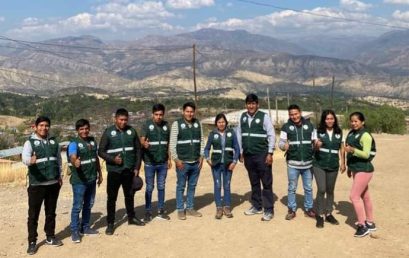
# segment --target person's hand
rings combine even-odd
[[[97,182],[98,188],[100,186],[103,181],[102,173],[99,173],[98,179]]]
[[[75,161],[74,164],[75,168],[80,168],[81,164],[81,161],[79,156]]]
[[[352,148],[354,147],[347,145],[349,144],[346,144],[344,149],[346,153],[350,153],[353,154],[355,150],[355,148]]]
[[[199,160],[198,168],[200,171],[203,165],[203,158],[202,156]]]
[[[265,160],[265,164],[269,165],[268,166],[272,165],[273,161],[273,155],[269,153],[269,155],[268,153]]]
[[[34,151],[32,157],[31,155],[30,163],[31,165],[36,163],[37,158],[35,153]]]
[[[184,165],[182,161],[178,160],[176,160],[175,163],[177,169],[179,170],[183,170],[184,169]]]
[[[207,162],[207,164],[211,167],[212,167],[212,163],[210,159],[209,159],[205,161]]]
[[[63,180],[61,176],[58,180],[59,185],[62,186],[63,184]]]
[[[137,177],[139,176],[139,170],[138,169],[134,169],[134,176]]]
[[[314,144],[314,148],[317,150],[319,150],[321,147],[323,143],[322,142],[320,139],[317,139]]]
[[[340,169],[341,173],[344,173],[346,171],[346,167],[345,164],[341,164]]]
[[[172,164],[171,160],[168,160],[167,164],[167,168],[170,169],[172,168]]]
[[[347,171],[347,175],[350,179],[352,175],[352,172],[349,170]]]
[[[149,140],[147,139],[146,138],[143,144],[143,147],[147,149],[150,147]]]
[[[243,154],[240,154],[239,162],[240,161],[242,164],[244,162],[244,158]]]
[[[289,143],[287,141],[284,145],[284,150],[287,151],[288,151],[289,147]]]
[[[115,155],[114,162],[115,164],[120,165],[122,164],[122,159],[119,153],[116,157]]]
[[[236,165],[237,164],[233,162],[231,163],[230,164],[228,168],[228,170],[233,171]]]

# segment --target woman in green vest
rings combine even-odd
[[[376,228],[373,217],[373,208],[369,192],[369,183],[373,175],[374,168],[371,162],[376,153],[375,141],[370,133],[365,129],[365,116],[360,112],[355,112],[350,115],[350,123],[351,129],[346,138],[346,142],[345,151],[347,155],[348,176],[353,176],[353,184],[351,189],[350,196],[357,218],[357,230],[354,236],[357,237],[363,237],[376,230]]]
[[[216,128],[209,133],[208,140],[204,150],[204,154],[207,162],[211,167],[214,181],[214,196],[217,209],[215,219],[222,219],[223,214],[228,218],[232,218],[231,207],[230,184],[231,182],[232,172],[239,159],[240,153],[240,148],[234,130],[227,128],[228,123],[225,115],[221,113],[216,116],[215,123]],[[221,195],[221,190],[222,182],[224,191],[223,202]],[[210,156],[210,150],[212,147],[212,152]]]
[[[313,171],[316,181],[317,186],[316,205],[316,228],[324,228],[324,216],[326,221],[334,225],[338,225],[339,223],[332,214],[334,199],[334,190],[339,168],[342,173],[346,171],[345,160],[345,152],[344,154],[342,131],[339,126],[337,118],[333,110],[324,110],[322,113],[320,123],[317,130],[317,140],[315,143],[315,152],[313,166]]]

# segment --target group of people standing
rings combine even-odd
[[[170,124],[164,119],[165,107],[161,104],[155,104],[152,108],[152,117],[143,125],[140,135],[128,123],[129,115],[127,110],[121,108],[116,111],[113,125],[105,130],[98,145],[94,138],[90,136],[90,122],[83,118],[76,122],[77,137],[70,142],[67,152],[73,196],[70,227],[72,241],[79,244],[82,236],[93,235],[100,233],[90,227],[91,209],[94,203],[96,189],[103,181],[99,157],[106,161],[107,172],[107,225],[105,233],[111,236],[115,230],[116,203],[119,189],[122,185],[129,225],[143,226],[155,218],[169,221],[165,206],[165,189],[167,173],[174,161],[177,179],[176,188],[176,207],[178,220],[186,220],[187,216],[202,217],[201,213],[195,209],[195,191],[204,159],[211,168],[214,181],[214,198],[216,206],[216,219],[233,217],[231,203],[231,182],[233,171],[238,162],[243,162],[248,173],[251,189],[251,207],[243,213],[248,216],[262,214],[261,221],[270,221],[274,216],[274,203],[272,166],[276,139],[271,118],[259,109],[258,96],[250,94],[245,99],[246,111],[241,114],[238,125],[234,130],[228,126],[225,114],[218,114],[215,118],[215,127],[209,134],[205,145],[202,123],[195,117],[196,105],[189,101],[182,106],[182,117]],[[338,171],[345,172],[348,165],[348,176],[354,179],[350,197],[358,217],[356,237],[361,237],[376,229],[373,218],[372,205],[368,188],[374,169],[371,163],[376,151],[374,139],[364,126],[365,120],[363,114],[356,112],[350,115],[351,130],[344,139],[335,114],[332,110],[323,111],[317,131],[310,121],[302,117],[300,107],[291,104],[288,108],[289,120],[282,126],[277,146],[286,154],[288,180],[288,212],[284,219],[291,220],[295,218],[297,209],[296,194],[298,179],[301,175],[304,191],[304,215],[316,219],[316,227],[323,228],[324,220],[332,224],[340,224],[333,215],[334,191]],[[49,136],[50,118],[39,116],[35,122],[35,131],[24,144],[22,156],[23,161],[28,167],[29,182],[28,193],[28,255],[37,252],[37,229],[40,210],[43,202],[45,207],[45,220],[46,244],[59,247],[63,243],[55,237],[55,212],[62,179],[60,148],[57,140]],[[145,214],[143,219],[139,219],[134,215],[134,189],[140,187],[139,173],[143,159],[145,178]],[[157,212],[154,218],[152,203],[155,178],[158,196]],[[312,188],[313,174],[317,185],[316,209],[313,208],[313,193]],[[186,201],[184,196],[186,187]]]

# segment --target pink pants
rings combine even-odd
[[[352,188],[350,194],[350,199],[354,207],[358,222],[358,224],[365,225],[365,220],[373,223],[373,208],[369,193],[368,185],[374,173],[358,172],[354,172],[353,175],[353,183]]]

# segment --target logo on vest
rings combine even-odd
[[[243,117],[243,122],[246,122],[247,121],[247,117]]]
[[[36,140],[35,142],[34,140],[34,145],[37,146],[41,145],[40,144],[40,141]]]
[[[294,131],[295,127],[291,125],[290,127],[289,125],[289,129],[292,131]]]
[[[85,146],[81,143],[79,143],[78,146],[79,148],[83,148]]]
[[[93,146],[95,146],[95,142],[93,141],[92,141],[89,143]]]
[[[168,130],[167,126],[163,126],[163,130],[166,131]]]
[[[227,135],[227,137],[230,137],[228,138],[232,137],[232,133],[230,132],[228,132]]]
[[[308,129],[308,125],[304,125],[303,127],[306,131]]]
[[[187,126],[183,123],[180,125],[182,129],[185,129],[186,127]]]
[[[260,123],[260,119],[257,118],[255,121],[258,125]]]
[[[200,127],[199,126],[198,123],[194,123],[193,127],[194,126],[196,128]]]
[[[321,133],[319,134],[321,138],[324,138],[325,137],[325,133]]]
[[[117,132],[115,131],[111,131],[111,136],[116,136],[117,134]]]
[[[214,139],[218,139],[219,137],[219,135],[218,134],[214,134]]]
[[[357,134],[356,136],[355,134],[355,139],[357,139],[360,135],[361,134]]]
[[[55,144],[55,141],[54,140],[50,140],[50,144]]]
[[[154,129],[154,125],[150,124],[152,125],[149,125],[149,128],[152,132]]]
[[[335,134],[335,138],[340,139],[341,137],[341,135],[339,134]]]
[[[132,131],[131,130],[127,130],[127,134],[130,135],[132,134]]]

